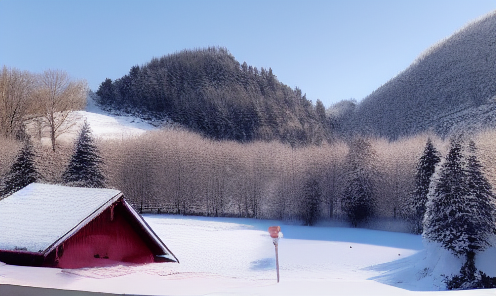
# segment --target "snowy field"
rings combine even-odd
[[[0,265],[0,285],[5,284],[120,294],[151,295],[395,295],[496,295],[496,290],[454,291],[438,291],[443,288],[441,274],[447,274],[451,270],[459,270],[461,262],[448,253],[427,251],[418,235],[362,229],[323,226],[309,227],[288,224],[278,221],[247,219],[191,217],[164,215],[145,215],[145,219],[180,261],[180,264],[168,263],[159,263],[144,265],[123,265],[99,268],[67,270]],[[280,284],[276,284],[275,250],[266,228],[273,225],[280,225],[284,236],[279,242]],[[490,249],[479,257],[478,267],[491,274],[496,273],[496,250]]]

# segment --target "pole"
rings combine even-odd
[[[274,241],[275,248],[276,258],[276,262],[277,278],[277,283],[279,283],[279,270],[278,253],[278,245],[277,241]]]

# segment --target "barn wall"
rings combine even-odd
[[[58,249],[53,251],[49,256],[54,265],[60,268],[71,268],[92,267],[108,265],[121,262],[140,263],[149,263],[154,262],[154,255],[150,249],[126,219],[125,207],[120,202],[115,204],[113,218],[111,222],[111,209],[109,208],[75,234],[61,245]]]

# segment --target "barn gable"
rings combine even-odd
[[[34,183],[0,201],[0,261],[13,264],[41,266],[55,266],[65,268],[73,268],[105,265],[123,261],[138,263],[161,262],[179,262],[176,258],[142,218],[125,200],[121,192],[117,190],[69,187]]]

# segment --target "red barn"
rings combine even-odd
[[[141,263],[164,262],[180,262],[137,212],[125,201],[122,193],[119,190],[71,187],[33,183],[0,201],[0,261],[10,264],[18,265],[66,268],[79,268],[112,265],[120,262]]]

